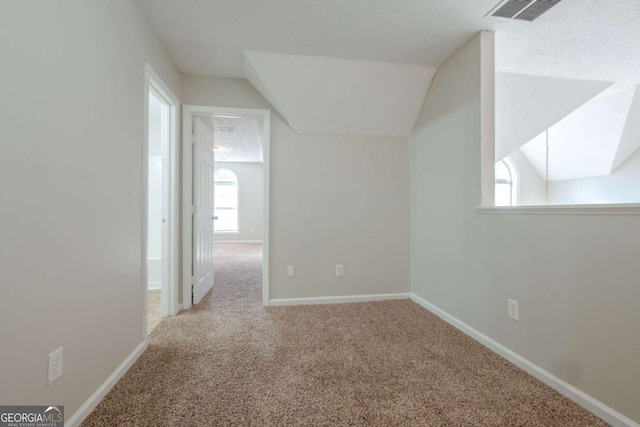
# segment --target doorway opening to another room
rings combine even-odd
[[[147,118],[146,122],[145,201],[146,208],[144,217],[145,231],[143,250],[146,267],[143,276],[143,323],[144,337],[151,333],[164,317],[176,314],[178,310],[178,297],[177,286],[178,280],[177,221],[177,117],[178,101],[148,65],[146,69],[146,106]]]
[[[214,209],[214,260],[216,283],[219,289],[215,297],[219,299],[233,300],[240,304],[258,300],[260,288],[258,273],[262,270],[264,215],[263,199],[264,195],[263,122],[261,117],[244,116],[218,115],[213,117],[213,125],[215,138]]]
[[[186,207],[183,236],[191,237],[191,242],[185,241],[183,254],[184,266],[191,265],[191,271],[185,273],[183,283],[192,285],[183,287],[183,300],[196,304],[213,288],[217,288],[221,298],[249,298],[255,303],[268,304],[268,183],[269,123],[270,115],[268,110],[233,109],[214,107],[185,106],[184,117],[185,134],[183,139],[192,143],[185,143],[183,156],[185,173],[183,193],[192,199],[184,202]]]

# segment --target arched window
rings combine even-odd
[[[496,163],[495,168],[495,206],[516,206],[518,194],[517,185],[517,173],[514,163],[508,158],[506,158]]]
[[[214,214],[218,219],[214,221],[214,232],[227,232],[229,233],[238,232],[238,180],[236,175],[232,170],[225,168],[219,168],[215,170],[214,179]]]

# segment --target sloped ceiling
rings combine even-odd
[[[565,79],[505,73],[496,73],[496,160],[500,160],[567,116],[613,84],[609,82]]]
[[[633,153],[640,143],[637,139],[633,140],[633,136],[638,130],[638,124],[628,122],[629,113],[636,91],[636,84],[615,84],[549,128],[549,180],[575,179],[588,177],[609,175],[616,167],[615,162],[621,163]],[[522,147],[522,151],[539,175],[544,178],[546,174],[546,136],[544,131]],[[629,141],[620,149],[626,127]]]
[[[486,16],[500,0],[404,0],[400,1],[374,0],[138,0],[143,11],[179,69],[184,73],[193,74],[244,77],[242,50],[249,50],[312,55],[351,59],[437,66],[481,30],[496,30],[496,70],[521,74],[614,81],[640,79],[640,5],[638,0],[564,0],[533,24]]]
[[[411,132],[436,69],[431,67],[380,62],[348,60],[304,55],[294,55],[247,51],[245,55],[245,73],[254,86],[262,93],[299,134],[344,134],[407,137]]]
[[[612,172],[614,171],[632,155],[636,150],[640,149],[640,87],[636,87],[634,98],[630,108],[623,134],[612,166]]]

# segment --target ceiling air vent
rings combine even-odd
[[[510,19],[522,20],[531,22],[535,20],[562,0],[507,0],[500,3],[490,14],[492,16]]]

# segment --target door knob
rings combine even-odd
[[[213,216],[212,219],[214,220],[218,220],[218,216]]]

